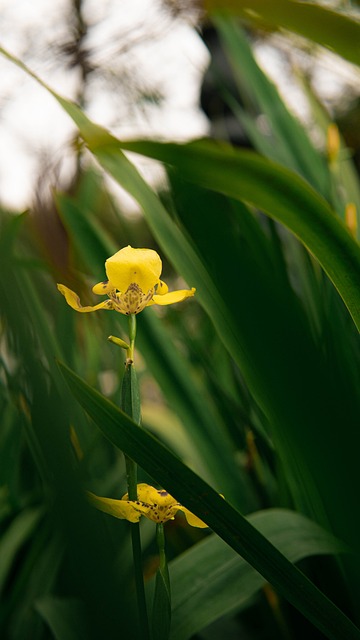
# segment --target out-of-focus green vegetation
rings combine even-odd
[[[210,525],[212,530],[190,530],[181,516],[165,524],[172,590],[172,640],[244,637],[257,639],[322,637],[347,640],[360,637],[358,605],[360,586],[358,489],[360,485],[359,383],[360,251],[348,205],[360,205],[359,179],[341,137],[332,149],[325,141],[332,120],[304,81],[314,120],[323,135],[323,148],[315,146],[305,128],[295,119],[255,60],[249,35],[233,17],[213,14],[212,19],[233,73],[240,99],[228,93],[218,69],[218,85],[254,150],[237,150],[225,140],[176,145],[149,141],[118,141],[91,122],[73,103],[53,94],[74,121],[86,144],[76,181],[69,192],[53,191],[54,217],[46,221],[36,210],[25,213],[0,212],[1,393],[0,540],[0,636],[10,640],[139,637],[128,524],[95,511],[84,498],[86,489],[117,499],[126,492],[124,452],[139,464],[139,481],[159,484]],[[58,281],[78,291],[83,303],[92,303],[91,285],[104,279],[104,260],[127,245],[155,248],[164,259],[163,278],[177,288],[179,275],[197,289],[195,298],[168,309],[146,308],[138,317],[136,364],[141,383],[143,429],[137,428],[118,410],[124,354],[106,339],[109,334],[126,338],[126,317],[113,311],[79,315],[67,306],[55,287]],[[130,150],[163,161],[167,174],[166,187],[156,194],[121,150]],[[146,589],[150,601],[157,559],[152,522],[141,523]],[[136,199],[143,217],[129,218],[107,191],[102,168]],[[310,3],[276,2],[276,23],[292,28],[285,19],[292,4],[301,12]],[[318,6],[314,10],[332,34],[334,14]],[[344,56],[344,38],[334,37],[330,45]],[[267,116],[267,134],[258,129],[258,114]],[[259,1],[255,16],[245,15],[258,26],[263,4]],[[355,61],[358,43],[345,43]],[[348,33],[359,24],[345,16]],[[299,19],[301,35],[314,37]],[[85,161],[91,153],[102,167]]]

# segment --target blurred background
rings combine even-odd
[[[31,7],[27,2],[2,2],[0,10],[2,45],[19,57],[57,90],[85,107],[90,117],[96,122],[110,128],[120,136],[127,137],[151,134],[180,140],[205,135],[208,131],[207,119],[199,108],[200,87],[205,69],[209,61],[209,54],[197,31],[200,13],[192,3],[169,3],[156,0],[86,2],[71,2],[59,0],[54,6],[37,0]],[[69,120],[51,98],[32,81],[2,59],[1,126],[0,134],[9,152],[1,156],[0,175],[1,200],[5,206],[26,207],[33,195],[34,184],[44,176],[44,169],[71,177],[71,146],[74,130]],[[23,186],[18,188],[20,175]]]
[[[221,48],[215,29],[205,21],[199,4],[184,0],[146,0],[126,1],[106,0],[102,2],[58,0],[50,6],[46,1],[36,0],[31,5],[25,0],[0,2],[1,44],[21,59],[56,90],[85,107],[90,118],[110,129],[120,138],[156,136],[162,139],[187,140],[209,135],[229,138],[237,144],[246,144],[245,136],[224,97],[224,81],[235,91],[231,69]],[[50,96],[33,81],[5,60],[0,60],[1,77],[0,132],[2,142],[0,154],[0,201],[4,207],[26,209],[39,189],[43,193],[56,180],[70,183],[76,167],[76,153],[72,123]],[[335,119],[339,121],[349,146],[356,155],[359,146],[357,121],[359,72],[355,67],[302,39],[264,32],[253,33],[254,49],[257,59],[279,88],[284,100],[301,119],[311,125],[308,101],[294,76],[294,70],[304,73]],[[330,1],[323,5],[356,10],[356,3]],[[160,174],[143,159],[140,165],[156,180]],[[313,135],[318,145],[324,143],[315,128]],[[260,125],[266,130],[266,118],[260,114]]]

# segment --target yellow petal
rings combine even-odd
[[[140,499],[140,495],[147,495],[148,499],[147,502],[154,503],[164,507],[176,506],[177,508],[178,503],[166,490],[162,489],[156,489],[149,485],[141,484],[143,485],[138,485],[138,494]]]
[[[174,507],[178,508],[178,504],[174,498],[164,489],[157,489],[145,483],[139,483],[137,486],[137,491],[138,501],[145,504],[152,505],[158,505],[161,507]],[[125,494],[122,499],[124,500],[128,500],[128,494]]]
[[[168,291],[168,286],[164,281],[160,280],[159,281],[156,292],[159,295],[163,295],[167,293]]]
[[[174,304],[194,295],[196,290],[194,287],[190,290],[181,290],[169,292],[164,294],[165,295],[160,295],[154,294],[151,302],[146,306],[150,306],[151,304],[166,305]]]
[[[113,304],[111,300],[107,300],[98,304],[94,306],[82,306],[80,300],[79,296],[74,292],[62,284],[58,284],[57,287],[59,291],[63,294],[67,302],[71,307],[77,311],[82,312],[91,312],[95,311],[99,309],[113,309]]]
[[[141,512],[140,509],[136,509],[131,503],[126,501],[100,497],[90,492],[87,492],[88,497],[91,504],[101,511],[120,519],[125,519],[131,522],[138,522],[141,516]]]
[[[162,490],[155,489],[154,487],[145,483],[139,483],[137,486],[137,491],[138,501],[149,504],[157,504],[161,498],[161,494]],[[128,495],[127,493],[121,498],[124,500],[128,500]],[[175,504],[175,500],[172,497],[172,499]],[[168,496],[167,492],[165,492]]]
[[[200,519],[190,511],[186,508],[180,505],[179,505],[178,509],[184,512],[187,521],[189,525],[199,528],[206,528],[209,526],[206,524]]]
[[[116,253],[106,261],[105,267],[108,278],[118,290],[125,293],[131,284],[136,283],[145,294],[158,283],[162,269],[162,263],[159,255],[154,250],[146,249],[138,249],[127,246]]]
[[[153,502],[153,497],[156,493],[156,489],[153,487],[145,483],[139,483],[137,486],[137,494],[138,500],[142,502],[149,503]],[[124,500],[128,500],[128,495],[127,493],[121,498]]]
[[[93,286],[92,290],[95,294],[100,295],[109,294],[111,291],[115,289],[114,285],[108,280],[99,283]]]

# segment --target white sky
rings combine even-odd
[[[205,135],[208,130],[207,120],[198,109],[198,102],[201,78],[208,63],[208,53],[201,40],[190,26],[183,21],[173,21],[161,11],[157,0],[86,0],[84,6],[86,18],[90,24],[86,45],[96,48],[92,60],[107,67],[110,74],[120,77],[120,81],[111,85],[98,76],[90,76],[87,97],[87,113],[96,122],[110,128],[120,137],[155,135],[165,138],[181,140]],[[61,157],[74,131],[71,122],[51,96],[7,60],[0,57],[0,204],[17,209],[27,208],[31,202],[34,185],[39,169],[39,157],[47,155],[54,160]],[[56,90],[70,98],[74,97],[77,85],[76,72],[64,69],[64,61],[56,53],[56,44],[68,39],[66,13],[69,9],[69,0],[0,0],[0,44],[25,62]],[[162,106],[131,110],[131,101],[123,99],[129,81],[160,91],[164,98]],[[127,57],[121,54],[121,49],[135,38],[143,39],[144,34],[148,37],[141,45],[131,47]],[[129,76],[121,83],[121,76]]]

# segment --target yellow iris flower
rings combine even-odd
[[[107,294],[109,299],[93,306],[82,306],[78,295],[62,284],[57,285],[60,292],[64,295],[67,302],[74,310],[81,312],[91,312],[101,309],[111,309],[127,315],[140,313],[145,307],[155,304],[164,305],[176,303],[194,295],[195,289],[168,292],[168,287],[160,278],[162,267],[162,262],[156,250],[133,248],[129,245],[116,253],[105,262],[105,269],[108,280],[97,284],[92,289],[94,293],[100,295]]]
[[[173,520],[177,512],[180,510],[184,513],[189,525],[200,528],[207,528],[206,524],[179,503],[166,491],[161,489],[157,489],[145,483],[139,483],[137,487],[138,500],[132,501],[128,499],[128,494],[124,495],[121,500],[100,497],[88,491],[88,496],[90,501],[96,508],[117,518],[124,519],[134,523],[139,521],[142,515],[156,523],[163,523],[169,520]]]

